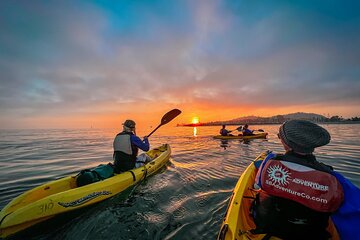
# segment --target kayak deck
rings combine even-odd
[[[154,160],[141,167],[137,168],[91,184],[80,187],[76,187],[76,176],[68,176],[42,185],[34,188],[22,194],[14,199],[0,211],[0,237],[3,238],[18,232],[36,224],[42,222],[59,214],[81,208],[104,200],[113,196],[134,185],[143,179],[155,173],[168,162],[171,152],[170,146],[165,144],[146,153]]]
[[[247,239],[245,240],[253,239],[260,240],[264,238],[266,234],[253,234],[249,231],[252,229],[255,229],[256,226],[250,214],[250,208],[253,200],[256,194],[253,186],[257,170],[255,166],[254,162],[261,161],[266,157],[267,153],[263,153],[251,163],[242,174],[235,187],[231,196],[228,207],[223,220],[218,237],[218,240],[230,240],[238,239],[236,240]],[[330,219],[329,223],[328,230],[331,235],[333,240],[338,240],[340,238],[336,229],[334,225]],[[269,239],[281,239],[273,236]]]

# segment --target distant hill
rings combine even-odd
[[[310,113],[298,112],[296,113],[292,113],[284,115],[281,115],[285,118],[290,119],[296,119],[313,120],[323,120],[328,119],[325,116],[313,113]]]
[[[325,116],[313,113],[312,113],[296,112],[298,113],[293,113],[282,115],[277,115],[270,117],[247,116],[224,121],[216,121],[214,122],[204,123],[204,125],[209,125],[232,124],[236,125],[248,123],[251,124],[264,124],[279,123],[283,123],[284,121],[296,119],[308,120],[316,122],[323,122],[327,120]]]
[[[319,114],[312,113],[296,112],[298,113],[293,113],[282,115],[277,115],[270,117],[246,116],[224,121],[218,121],[203,123],[199,123],[195,125],[198,126],[216,126],[224,124],[229,125],[234,125],[255,124],[280,124],[288,120],[299,119],[303,120],[307,120],[320,123],[360,123],[360,117],[354,117],[347,119],[345,119],[340,116],[333,116],[328,118],[324,116]],[[178,126],[195,126],[194,124],[178,124]]]

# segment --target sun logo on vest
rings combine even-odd
[[[276,166],[270,166],[268,170],[267,170],[270,181],[274,183],[272,184],[277,184],[286,185],[289,183],[288,178],[290,178],[290,174],[291,175],[287,169],[283,168],[279,165],[274,165]]]

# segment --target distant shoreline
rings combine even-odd
[[[212,124],[202,123],[197,125],[189,124],[177,124],[176,128],[177,127],[203,127],[220,126],[224,125],[229,126],[236,126],[248,124],[251,125],[279,125],[283,123],[216,123]],[[360,124],[360,121],[344,121],[342,122],[316,122],[317,124],[326,125],[331,124],[329,125],[342,124]]]

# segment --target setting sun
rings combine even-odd
[[[196,124],[199,123],[199,118],[197,117],[193,117],[191,122],[192,124]]]

